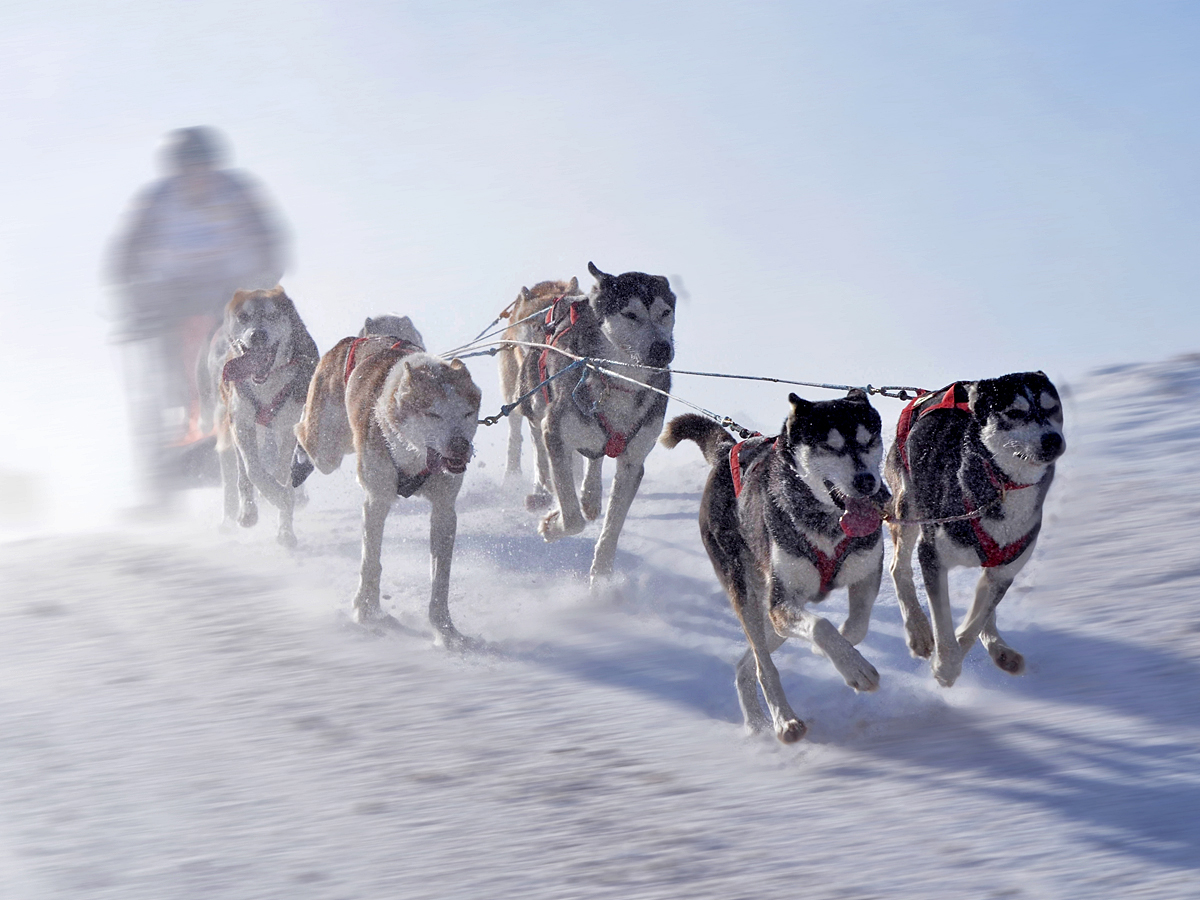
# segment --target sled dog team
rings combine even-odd
[[[528,420],[537,463],[529,510],[544,510],[538,529],[547,542],[578,533],[601,512],[601,464],[612,457],[616,468],[589,575],[594,585],[612,574],[618,538],[655,443],[696,442],[711,468],[699,507],[703,544],[750,645],[736,667],[735,683],[747,730],[773,731],[782,742],[799,741],[808,727],[789,705],[770,655],[790,636],[808,639],[856,692],[877,689],[880,675],[855,647],[865,637],[882,576],[884,522],[894,543],[891,568],[910,652],[930,661],[934,678],[945,687],[956,682],[965,655],[978,638],[998,668],[1019,675],[1025,660],[997,631],[996,607],[1034,549],[1056,460],[1065,451],[1062,408],[1056,388],[1041,371],[955,384],[919,396],[904,408],[885,464],[880,418],[862,389],[836,400],[812,402],[793,394],[779,435],[738,440],[709,418],[687,413],[664,424],[676,302],[667,278],[635,272],[611,276],[588,263],[596,285],[585,295],[575,279],[523,288],[511,308],[499,364],[502,396],[512,405],[506,475],[520,474],[521,418]],[[207,364],[224,488],[225,527],[255,525],[257,492],[279,510],[279,543],[294,547],[294,492],[315,469],[332,473],[353,452],[364,497],[360,580],[353,604],[355,620],[376,629],[398,624],[380,606],[381,549],[385,522],[396,495],[430,500],[431,620],[439,644],[461,650],[475,643],[455,629],[448,605],[457,498],[472,451],[482,394],[463,363],[427,354],[421,335],[407,317],[379,316],[320,357],[291,300],[278,288],[235,293],[208,353]],[[982,569],[974,599],[957,629],[951,615],[946,572],[957,565]],[[831,591],[847,588],[850,610],[840,629],[813,610]],[[914,549],[927,593],[928,617],[919,603],[912,568]],[[577,479],[576,454],[585,457],[582,480]],[[601,370],[578,363],[583,358],[604,362]]]

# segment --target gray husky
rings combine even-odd
[[[589,574],[593,584],[612,573],[619,534],[644,473],[643,461],[652,450],[665,416],[667,396],[652,389],[670,390],[670,373],[663,370],[673,360],[673,331],[676,300],[667,278],[632,271],[615,277],[601,271],[589,262],[589,270],[598,283],[588,296],[566,295],[547,312],[545,349],[527,354],[521,368],[521,391],[529,395],[522,406],[540,455],[548,457],[556,506],[543,518],[538,530],[548,542],[583,531],[585,520],[599,517],[601,496],[601,468],[605,456],[617,461],[610,498]],[[588,458],[581,497],[575,492],[573,456],[576,452]],[[581,367],[557,377],[580,357],[593,358],[610,372]]]
[[[855,389],[842,399],[814,403],[789,394],[792,409],[780,434],[774,438],[755,437],[739,443],[715,422],[692,413],[672,419],[660,440],[670,448],[686,438],[697,442],[712,468],[702,497],[699,518],[702,539],[718,578],[730,598],[751,647],[737,664],[735,681],[747,730],[760,731],[771,725],[780,741],[788,743],[801,739],[808,728],[789,707],[771,653],[789,637],[806,638],[829,660],[855,691],[874,691],[880,682],[876,669],[853,647],[865,637],[882,576],[883,546],[881,535],[882,510],[889,497],[878,472],[882,458],[881,423],[865,392]],[[849,615],[840,630],[807,608],[841,586],[849,589]],[[760,686],[771,717],[765,716],[758,698]]]
[[[902,611],[908,646],[915,657],[930,658],[934,677],[943,686],[951,686],[960,675],[964,656],[978,637],[997,666],[1015,675],[1024,671],[1024,658],[1001,638],[996,625],[996,607],[1030,557],[1040,531],[1043,504],[1055,472],[1055,462],[1065,450],[1062,408],[1057,390],[1043,372],[1031,372],[972,382],[959,382],[917,398],[903,410],[884,473],[894,495],[889,526],[895,550],[891,569]],[[955,631],[950,608],[947,571],[956,566],[982,567],[973,603],[962,625]],[[915,548],[927,593],[932,625],[919,605],[910,561]]]

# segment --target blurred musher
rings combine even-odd
[[[197,367],[234,291],[275,287],[284,273],[284,241],[280,226],[253,179],[243,172],[222,168],[228,159],[223,138],[212,127],[194,126],[169,132],[162,156],[165,177],[149,185],[137,196],[114,243],[107,265],[108,280],[116,289],[114,340],[123,345],[136,460],[151,502],[165,500],[165,492],[180,482],[178,447],[201,439]]]

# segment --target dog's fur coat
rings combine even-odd
[[[916,399],[902,414],[895,442],[888,455],[884,474],[894,494],[890,527],[894,548],[891,570],[904,619],[907,643],[914,657],[930,657],[933,674],[942,686],[951,686],[961,673],[962,660],[978,637],[997,666],[1015,675],[1024,671],[1024,658],[1001,638],[996,625],[996,608],[1019,571],[1028,562],[1040,531],[1043,504],[1054,475],[1055,462],[1065,449],[1061,400],[1055,388],[1043,372],[1010,374],[996,379],[957,383]],[[983,568],[973,602],[962,625],[955,631],[950,605],[947,570],[959,566]],[[933,626],[920,608],[910,561],[915,548],[922,571]]]
[[[520,395],[520,374],[525,358],[533,351],[527,344],[542,342],[545,325],[538,313],[546,311],[560,299],[566,297],[577,299],[580,295],[578,280],[573,277],[568,281],[545,281],[535,284],[532,288],[522,287],[506,316],[511,323],[503,333],[503,340],[514,342],[501,347],[497,359],[502,400],[504,404],[513,404]],[[518,405],[508,416],[509,428],[505,480],[520,478],[521,470],[522,434],[523,413]],[[529,502],[530,508],[544,508],[551,503],[549,464],[540,441],[535,444],[536,460],[535,486]]]
[[[398,344],[411,350],[425,351],[423,338],[407,316],[386,315],[367,318],[357,337],[345,337],[321,357],[308,387],[303,414],[295,429],[298,445],[293,464],[292,483],[299,486],[312,470],[313,465],[325,475],[337,469],[345,455],[354,451],[353,437],[345,402],[346,384],[357,365],[379,352]]]
[[[295,493],[287,475],[295,444],[293,429],[300,416],[309,382],[318,361],[318,350],[289,297],[281,287],[268,290],[237,291],[226,307],[223,323],[212,339],[208,359],[209,376],[218,396],[214,415],[224,495],[224,518],[227,527],[235,520],[246,528],[257,523],[256,489],[279,510],[278,541],[288,547],[296,545],[293,523]]]
[[[855,389],[844,399],[814,403],[789,394],[792,409],[777,439],[753,438],[738,445],[725,430],[705,417],[690,413],[671,419],[661,439],[670,448],[686,438],[697,442],[711,467],[698,514],[702,539],[716,573],[744,629],[750,648],[737,664],[735,682],[747,729],[755,732],[772,726],[781,742],[797,742],[808,728],[790,708],[770,654],[789,637],[807,638],[833,665],[855,691],[873,691],[880,681],[876,669],[853,647],[865,637],[882,576],[881,508],[889,498],[879,474],[882,452],[880,419],[864,392]],[[841,586],[849,589],[849,615],[840,630],[807,608]],[[758,697],[759,686],[766,700],[770,719],[763,712]]]
[[[534,391],[524,402],[523,412],[530,421],[533,441],[548,458],[556,507],[543,518],[538,530],[548,542],[583,531],[585,520],[598,518],[601,504],[601,466],[606,455],[617,460],[610,498],[589,573],[593,585],[612,574],[619,534],[644,473],[643,461],[653,448],[665,415],[667,397],[617,378],[591,371],[567,374],[535,391],[535,387],[574,363],[573,358],[550,349],[529,353],[522,363],[520,392]],[[670,390],[670,372],[619,365],[623,362],[662,369],[673,359],[673,329],[676,300],[666,277],[634,272],[613,276],[600,271],[589,261],[589,270],[598,282],[587,298],[566,298],[556,308],[547,346],[594,359],[620,374],[663,391]],[[588,457],[581,497],[575,492],[573,452]]]
[[[364,491],[362,553],[359,585],[353,604],[356,622],[376,626],[395,627],[397,621],[380,609],[381,550],[386,519],[396,496],[422,496],[431,502],[430,541],[432,583],[429,616],[440,643],[457,650],[471,644],[454,626],[449,611],[449,582],[457,522],[455,504],[473,448],[481,394],[463,363],[456,359],[448,362],[420,351],[420,337],[409,323],[402,336],[364,335],[356,350],[362,354],[347,376],[347,361],[354,339],[344,340],[322,360],[322,377],[314,379],[306,406],[302,439],[308,456],[325,472],[336,468],[345,452],[357,453],[357,478]],[[292,477],[300,481],[312,470],[298,454]],[[343,420],[338,420],[332,396],[343,395]],[[343,442],[348,429],[349,445]]]

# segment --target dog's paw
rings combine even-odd
[[[525,501],[526,509],[531,512],[538,512],[548,508],[551,504],[552,500],[551,495],[547,492],[539,489],[527,495]]]
[[[807,731],[807,727],[805,723],[798,719],[790,719],[781,723],[776,729],[776,735],[779,741],[786,744],[796,743],[804,737]]]
[[[487,646],[482,640],[464,635],[460,632],[452,624],[443,628],[435,629],[434,644],[438,647],[454,653],[482,652]]]
[[[380,635],[396,631],[403,630],[401,623],[393,616],[382,611],[378,605],[361,605],[355,604],[353,615],[354,622],[369,632],[375,634]]]
[[[236,519],[227,517],[223,519],[218,528],[219,533],[223,535],[230,535],[236,532],[238,526]]]
[[[239,513],[237,521],[240,526],[244,528],[250,528],[257,524],[258,518],[258,511],[257,506],[254,502],[249,502],[244,504]]]
[[[1023,674],[1025,670],[1025,661],[1022,654],[1002,642],[995,642],[987,648],[990,657],[998,668],[1013,675]]]
[[[545,516],[537,529],[547,543],[554,542],[564,537],[579,534],[583,530],[584,524],[581,520],[577,525],[571,526],[566,525],[560,511],[556,509]]]
[[[934,649],[934,640],[931,626],[927,618],[922,615],[921,617],[911,616],[904,623],[906,642],[911,654],[914,658],[925,659],[930,657]]]
[[[582,493],[580,498],[581,508],[584,518],[589,521],[593,521],[600,516],[602,503],[599,490],[594,492],[585,489]]]
[[[297,445],[294,451],[290,472],[290,483],[293,488],[299,488],[314,470],[314,464],[301,446]]]
[[[942,653],[935,650],[931,658],[931,670],[936,681],[943,687],[952,687],[961,673],[962,665],[962,656],[956,653]]]
[[[291,529],[282,529],[278,532],[276,540],[282,546],[288,549],[295,549],[298,544],[297,538]]]
[[[880,683],[880,676],[875,667],[856,650],[851,647],[852,655],[847,653],[844,659],[833,658],[835,666],[848,685],[857,692],[871,692],[876,690]]]

